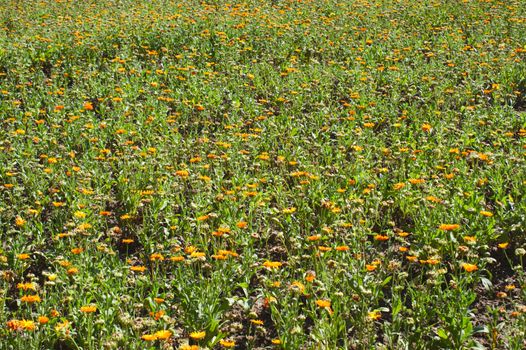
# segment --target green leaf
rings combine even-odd
[[[396,317],[401,310],[402,308],[402,304],[401,299],[397,298],[392,307],[392,312],[393,318]]]
[[[440,328],[439,327],[436,332],[438,336],[442,339],[448,339],[448,335],[446,331],[444,329]]]

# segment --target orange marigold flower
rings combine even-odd
[[[434,196],[427,196],[425,199],[432,202],[437,203],[441,203],[443,202],[442,199],[439,198]]]
[[[38,322],[41,324],[47,324],[49,322],[49,318],[46,316],[39,316],[38,318]]]
[[[405,183],[397,183],[393,185],[393,189],[396,190],[400,190],[405,187]]]
[[[86,313],[92,313],[96,312],[97,308],[95,305],[88,305],[86,306],[82,306],[80,309],[81,312]]]
[[[237,223],[236,226],[241,229],[243,229],[247,227],[248,225],[248,223],[244,221],[241,221]]]
[[[199,221],[204,221],[208,219],[209,217],[209,215],[202,215],[204,216],[200,216],[196,219]]]
[[[23,302],[30,303],[36,303],[41,302],[41,298],[37,295],[25,295],[21,297],[21,301]]]
[[[416,178],[412,178],[408,180],[411,184],[416,185],[425,183],[425,180],[424,179]]]
[[[461,227],[460,226],[459,224],[441,224],[439,227],[440,230],[447,231],[451,231],[456,230]]]
[[[21,260],[25,260],[29,259],[29,254],[28,254],[22,253],[24,254],[18,254],[16,257]]]
[[[316,300],[317,307],[318,306],[324,308],[330,308],[331,306],[331,302],[332,301],[328,300],[318,299],[320,300]]]
[[[370,272],[371,272],[377,269],[377,265],[367,264],[366,266],[366,270]]]
[[[52,317],[56,317],[60,316],[60,314],[56,309],[52,309],[50,312],[50,316]]]
[[[84,109],[87,110],[93,110],[94,108],[91,102],[85,102],[83,106]]]
[[[270,269],[282,267],[282,263],[281,262],[269,261],[265,261],[263,264],[263,266]]]
[[[131,271],[138,272],[143,272],[147,269],[146,268],[145,266],[131,266],[130,269]]]
[[[378,241],[385,241],[389,239],[389,237],[385,235],[378,234],[374,236],[374,239]]]
[[[307,240],[310,241],[316,241],[320,239],[321,239],[321,235],[315,235],[307,237]]]
[[[154,253],[150,255],[150,261],[163,261],[165,259],[163,255],[159,253]]]
[[[13,319],[7,322],[7,327],[11,330],[15,331],[19,329],[20,329],[20,321],[15,319]]]
[[[185,178],[189,176],[189,172],[186,170],[177,170],[175,174],[180,177]]]
[[[422,126],[422,131],[426,132],[430,132],[432,128],[432,126],[430,124],[426,123],[425,122]]]
[[[314,281],[316,277],[316,273],[314,271],[310,271],[306,273],[305,280],[308,282],[312,282]]]
[[[22,218],[23,217],[17,216],[15,220],[15,222],[16,226],[21,227],[23,227],[27,221]]]
[[[474,264],[464,263],[460,266],[467,272],[473,272],[478,270],[478,266]]]
[[[406,259],[411,262],[415,262],[419,259],[417,257],[412,255],[408,255],[407,257],[406,255]]]
[[[22,320],[17,321],[17,329],[20,329],[28,331],[34,331],[36,327],[34,322],[35,321],[22,319]]]

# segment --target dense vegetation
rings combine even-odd
[[[526,5],[523,0],[411,1],[366,0],[182,1],[168,0],[36,1],[5,0],[0,2],[0,349],[9,349],[425,349],[526,349],[526,192]]]

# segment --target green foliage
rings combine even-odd
[[[526,8],[520,0],[423,1],[367,1],[302,0],[211,2],[162,0],[138,1],[4,0],[0,7],[0,349],[222,349],[524,349],[526,322],[524,258],[526,251],[526,63]]]

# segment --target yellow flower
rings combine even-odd
[[[368,312],[368,318],[372,320],[377,320],[381,318],[381,313],[379,311],[375,310],[374,311]]]
[[[66,320],[62,322],[57,324],[55,327],[55,330],[58,332],[62,331],[66,331],[66,333],[70,332],[68,330],[69,326],[69,322],[70,321]]]
[[[141,335],[141,339],[147,341],[153,341],[157,340],[157,336],[153,334],[146,334],[142,336]]]
[[[180,350],[199,350],[199,347],[196,345],[191,345],[186,344],[182,345],[179,349]]]
[[[290,289],[294,290],[298,290],[298,291],[303,293],[305,289],[305,287],[302,283],[298,281],[291,282]]]
[[[169,339],[172,335],[172,332],[168,330],[159,330],[161,331],[157,331],[154,335],[157,339],[161,340],[165,340]]]
[[[30,282],[26,283],[18,283],[17,286],[18,289],[21,289],[25,291],[28,290],[35,290],[35,284],[33,282]]]
[[[316,300],[316,303],[319,307],[324,308],[329,308],[331,307],[331,303],[330,300],[325,300],[319,299],[321,300]]]
[[[97,308],[95,305],[88,305],[86,306],[82,306],[80,309],[81,312],[86,313],[92,313],[96,312]]]
[[[296,210],[296,208],[294,207],[289,207],[291,208],[286,208],[281,211],[285,214],[291,214],[295,212]]]
[[[35,323],[31,320],[20,320],[19,323],[19,327],[24,330],[31,331],[35,330]]]
[[[204,331],[197,331],[190,333],[190,338],[194,340],[200,340],[206,337],[206,332]]]
[[[87,214],[81,211],[76,211],[74,214],[75,217],[81,219],[86,217],[87,215]]]
[[[236,345],[235,341],[229,340],[222,340],[224,339],[220,340],[220,343],[223,347],[227,348],[231,348],[235,346]]]
[[[162,261],[164,260],[164,256],[162,254],[158,253],[154,253],[150,255],[150,261]]]
[[[493,213],[489,211],[480,211],[480,214],[486,217],[492,217],[493,215]]]
[[[476,243],[476,237],[474,236],[464,236],[463,238],[466,243]]]
[[[27,221],[22,218],[23,217],[17,216],[15,220],[15,222],[16,226],[21,227],[23,227]]]

